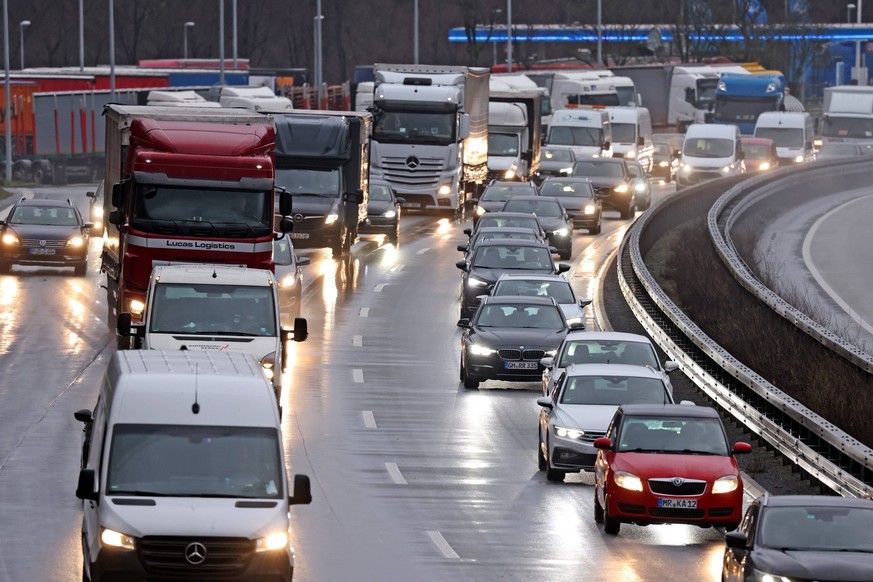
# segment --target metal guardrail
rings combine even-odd
[[[785,456],[824,485],[844,496],[867,497],[873,493],[873,452],[762,378],[709,337],[679,309],[659,286],[643,261],[643,252],[670,229],[690,219],[704,215],[724,190],[724,180],[686,190],[655,205],[636,222],[623,241],[618,260],[618,276],[623,295],[637,318],[652,337],[672,359],[679,361],[685,374],[718,405]],[[761,188],[775,179],[768,176],[737,184],[736,189]]]

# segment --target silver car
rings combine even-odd
[[[604,436],[618,406],[624,404],[662,404],[673,403],[673,399],[660,373],[650,368],[639,366],[612,364],[585,364],[570,366],[553,392],[548,396],[541,397],[536,401],[541,407],[539,422],[538,469],[546,472],[547,480],[555,482],[563,481],[566,473],[593,470],[597,454],[592,442],[597,438]]]
[[[572,364],[585,364],[602,363],[647,366],[660,373],[671,394],[673,390],[668,375],[680,367],[676,361],[666,361],[662,366],[652,343],[646,336],[621,332],[605,332],[572,332],[567,335],[553,358],[544,358],[541,362],[545,367],[542,382],[543,394],[547,395],[551,393],[565,368]]]
[[[513,296],[547,296],[555,299],[562,311],[571,329],[584,329],[584,307],[591,303],[591,299],[578,299],[568,280],[559,275],[504,274],[498,279],[491,292],[492,296],[508,295]]]
[[[273,241],[273,256],[275,275],[278,282],[278,293],[281,318],[283,324],[291,322],[301,314],[302,291],[303,282],[301,267],[310,264],[310,259],[306,257],[297,257],[291,241],[287,236]]]

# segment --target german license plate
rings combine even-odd
[[[292,233],[287,233],[287,236],[292,239],[307,239],[310,237],[310,233],[290,232]]]
[[[658,507],[661,508],[690,509],[697,509],[697,499],[680,499],[658,498]]]
[[[506,369],[513,370],[536,370],[538,367],[538,362],[505,362]]]
[[[405,202],[401,204],[402,207],[407,208],[420,208],[421,204],[420,203],[410,202]]]
[[[56,255],[56,249],[52,248],[43,248],[30,248],[30,254],[35,255]]]

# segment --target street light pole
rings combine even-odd
[[[321,0],[317,0],[316,6],[317,12],[315,19],[315,73],[316,95],[317,102],[316,109],[321,109],[321,104],[323,77],[322,27],[322,22],[324,18],[322,11],[322,5]]]
[[[414,64],[419,64],[419,4],[418,0],[414,0]]]
[[[224,49],[225,49],[224,42],[224,32],[225,28],[224,23],[224,0],[220,0],[219,13],[219,27],[220,31],[219,38],[219,57],[220,73],[219,86],[225,86],[225,65],[224,58],[225,54]]]
[[[11,99],[10,85],[9,40],[8,11],[8,0],[3,0],[3,20],[4,42],[4,58],[5,80],[5,101],[8,112]],[[5,150],[4,154],[5,162],[5,184],[10,183],[12,178],[12,161],[11,152],[12,148],[11,129],[11,123],[5,122]]]
[[[856,8],[856,5],[852,3],[848,3],[846,7],[847,11],[847,23],[851,23],[851,11]]]
[[[84,71],[84,7],[83,9],[84,0],[79,0],[78,4],[79,12],[79,60],[80,72]]]
[[[233,67],[236,71],[238,67],[238,45],[237,22],[237,0],[232,0],[232,29],[233,27],[232,35],[232,50]]]
[[[114,25],[114,0],[109,0],[109,46],[110,68],[110,97],[113,102],[116,98],[115,59],[115,48]]]
[[[507,0],[507,63],[508,67],[507,68],[509,73],[513,72],[512,38],[512,0]]]
[[[195,22],[189,21],[184,23],[183,30],[183,58],[186,59],[188,58],[188,29],[195,26]]]
[[[20,21],[20,69],[24,71],[25,65],[24,44],[25,30],[31,25],[31,21],[27,20]]]
[[[597,69],[599,70],[603,68],[602,51],[602,0],[598,0],[597,3]]]

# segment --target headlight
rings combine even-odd
[[[751,573],[751,577],[748,579],[754,582],[793,582],[791,578],[786,577],[762,572],[758,570],[753,569]]]
[[[261,358],[260,363],[265,374],[269,380],[273,380],[276,352],[272,352]]]
[[[639,193],[645,192],[646,188],[646,184],[642,182],[639,182],[635,184],[635,191]]]
[[[634,159],[636,155],[636,153],[633,149],[626,152],[624,157],[627,159]]]
[[[555,236],[562,237],[567,236],[569,232],[567,228],[559,228],[551,233]]]
[[[691,166],[687,164],[682,164],[680,171],[685,174],[690,174],[693,170],[692,166]]]
[[[771,167],[770,166],[769,162],[764,162],[759,165],[759,169],[762,170],[767,170]]]
[[[569,175],[572,174],[573,168],[571,167],[566,167],[568,168],[563,168],[559,170],[559,172],[565,174]]]
[[[592,204],[588,204],[590,205],[586,205],[584,209],[584,213],[587,215],[592,215],[596,213],[596,206]]]
[[[581,439],[585,434],[583,430],[570,428],[561,427],[556,425],[554,428],[555,435],[562,438],[573,439]]]
[[[627,184],[621,184],[614,188],[614,191],[618,193],[625,193],[629,190]]]
[[[450,195],[451,191],[451,185],[447,184],[443,184],[438,190],[438,195],[442,196],[446,196]]]
[[[485,281],[481,280],[474,277],[469,277],[467,280],[467,285],[470,287],[484,287],[489,284]]]
[[[515,178],[516,174],[516,169],[513,167],[507,170],[504,174],[504,179],[507,180],[511,180]]]
[[[557,349],[552,349],[554,350],[545,350],[544,355],[544,357],[553,357],[556,355]]]
[[[66,244],[71,247],[78,248],[84,244],[84,240],[82,236],[76,236],[71,237]]]
[[[730,172],[734,169],[734,164],[730,164],[721,168],[721,172],[726,174]]]
[[[794,158],[794,162],[797,163],[801,163],[804,161],[804,157],[803,155],[799,155]]]
[[[104,211],[102,207],[98,206],[94,206],[92,210],[92,216],[96,218],[102,217],[104,215]]]
[[[285,549],[288,544],[288,535],[284,532],[277,532],[258,539],[256,543],[256,552],[263,552],[281,550]]]
[[[289,274],[282,278],[278,283],[279,287],[286,288],[293,287],[296,283],[296,274]]]
[[[661,161],[658,163],[659,167],[667,167],[669,166],[669,162],[665,161]]]
[[[2,241],[4,245],[16,245],[20,243],[16,235],[6,232],[2,237]]]
[[[141,315],[144,311],[145,306],[144,302],[135,299],[131,300],[129,305],[131,313],[137,315]]]
[[[390,218],[394,218],[396,215],[396,211],[392,209],[387,211],[382,214],[383,217]]]
[[[486,213],[486,209],[484,207],[480,206],[477,205],[475,212],[477,216],[481,216],[485,214]]]
[[[736,490],[739,485],[739,481],[737,477],[732,475],[724,476],[716,480],[713,485],[712,492],[713,494],[724,493],[728,493]]]
[[[616,471],[613,476],[615,484],[620,487],[629,490],[642,492],[643,490],[642,482],[638,476],[624,471]]]
[[[567,319],[567,324],[570,325],[579,324],[583,323],[582,317],[573,317],[575,318],[571,318]]]
[[[338,218],[338,214],[334,213],[333,213],[326,215],[325,221],[325,225],[331,225],[337,222]]]
[[[495,354],[498,351],[496,350],[475,344],[470,344],[470,354],[478,356],[487,356]]]
[[[133,537],[108,529],[104,528],[101,534],[101,541],[104,546],[127,549],[131,550],[135,549]]]

